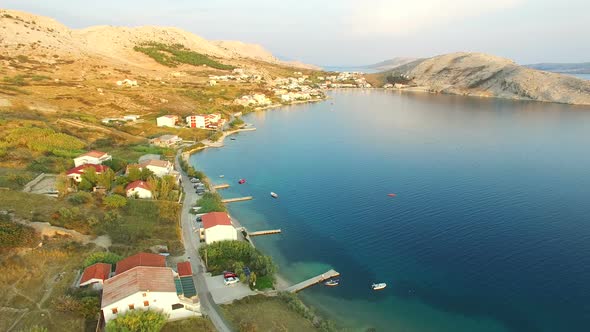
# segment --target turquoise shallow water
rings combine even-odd
[[[245,118],[259,130],[237,135],[235,141],[227,140],[224,149],[210,149],[192,157],[192,162],[215,182],[230,182],[233,187],[223,192],[224,197],[254,195],[254,200],[230,205],[230,213],[251,230],[282,228],[283,234],[257,238],[256,245],[276,259],[283,274],[294,283],[333,268],[342,273],[342,285],[336,288],[317,286],[301,292],[302,297],[351,331],[374,327],[379,331],[587,331],[590,324],[590,158],[590,109],[565,105],[447,96],[359,90],[331,92],[331,101],[251,114]],[[388,289],[373,293],[368,286],[375,281],[388,282]],[[269,197],[270,190],[280,194],[278,201]],[[247,178],[247,184],[237,185],[238,178]]]

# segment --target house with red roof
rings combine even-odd
[[[224,212],[211,212],[202,216],[203,231],[206,243],[209,244],[217,241],[230,240],[237,240],[237,231],[233,225],[230,218],[228,214]]]
[[[75,158],[74,159],[74,163],[76,167],[86,164],[101,164],[106,161],[112,160],[112,156],[105,152],[94,150],[92,150],[81,155]]]
[[[181,262],[177,263],[177,271],[180,277],[191,276],[192,276],[192,272],[191,263],[187,261],[185,262]]]
[[[150,186],[146,181],[141,180],[137,180],[128,184],[125,189],[126,189],[126,193],[127,197],[133,197],[145,199],[150,199],[152,198],[152,194]]]
[[[103,263],[95,263],[95,264],[88,266],[83,272],[79,285],[80,287],[92,285],[92,287],[97,288],[102,288],[103,282],[109,278],[112,268],[111,264]]]
[[[200,303],[195,291],[190,297],[185,296],[187,292],[183,290],[183,285],[175,272],[170,267],[150,266],[134,266],[104,281],[101,304],[101,308],[105,323],[131,310],[152,310],[161,312],[167,315],[169,320],[174,320],[202,315],[200,311]]]
[[[116,265],[116,269],[115,273],[118,275],[126,271],[138,266],[164,267],[166,267],[165,257],[161,255],[150,253],[146,253],[142,252],[128,257],[119,261]]]
[[[84,172],[87,168],[93,168],[96,172],[96,174],[100,174],[108,170],[109,168],[108,166],[97,164],[82,164],[82,165],[74,167],[66,172],[66,176],[69,178],[73,179],[77,183],[81,182],[82,178],[81,177]]]

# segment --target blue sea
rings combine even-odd
[[[556,104],[388,91],[331,91],[329,101],[293,106],[246,115],[245,121],[255,125],[258,131],[239,133],[221,149],[208,149],[192,157],[192,162],[216,183],[229,182],[232,188],[222,191],[223,197],[254,196],[252,201],[229,204],[230,213],[251,231],[282,228],[282,234],[256,238],[255,245],[278,261],[280,273],[294,283],[334,268],[342,274],[340,287],[330,288],[319,285],[300,292],[303,299],[347,331],[366,331],[369,327],[381,331],[590,331],[590,108]],[[377,293],[369,289],[372,282],[386,282],[389,287]],[[248,181],[243,186],[236,183],[241,177]],[[278,200],[270,197],[271,190],[279,194]]]

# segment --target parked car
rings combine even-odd
[[[228,278],[232,277],[237,278],[237,275],[232,272],[228,272],[223,274],[224,278]]]
[[[202,221],[202,217],[201,216],[197,216],[196,219],[197,222],[201,222]]]
[[[235,277],[230,277],[228,278],[224,278],[224,283],[225,285],[229,285],[234,284],[239,282],[239,278]]]
[[[196,178],[191,178],[190,181],[192,183],[196,183],[200,181]]]

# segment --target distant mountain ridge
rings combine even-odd
[[[396,68],[398,67],[414,61],[419,60],[419,58],[407,57],[396,57],[394,58],[370,65],[364,67],[376,70],[377,71],[384,71]]]
[[[489,97],[531,100],[572,104],[590,105],[590,81],[580,79],[566,75],[537,70],[518,65],[514,61],[496,56],[480,53],[471,53],[462,52],[442,55],[426,59],[416,60],[379,75],[385,79],[402,75],[409,78],[410,84],[432,92]]]
[[[586,62],[582,63],[542,63],[525,65],[525,67],[534,69],[555,72],[559,73],[578,74],[590,74],[590,62]]]

